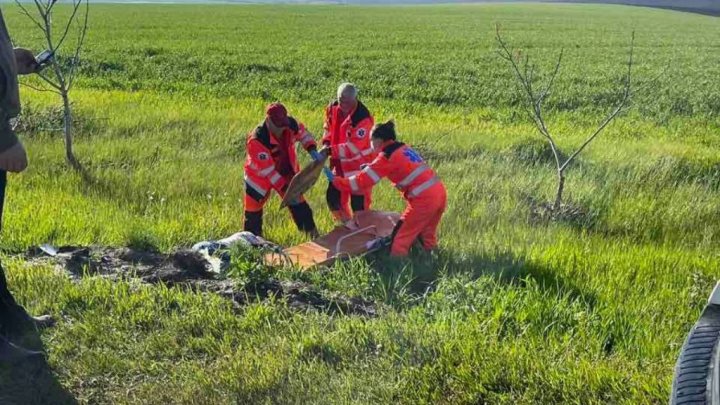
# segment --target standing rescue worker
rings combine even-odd
[[[7,177],[7,172],[19,173],[27,169],[28,159],[23,145],[16,135],[9,121],[20,113],[21,108],[17,77],[18,73],[24,75],[38,72],[43,68],[28,49],[13,48],[3,17],[0,11],[0,227],[2,220],[2,215]],[[8,288],[4,270],[0,264],[0,364],[11,362],[34,356],[42,356],[43,352],[33,351],[43,348],[36,327],[51,326],[54,321],[50,316],[32,317],[15,300]],[[33,343],[32,351],[16,344],[24,345]]]
[[[283,198],[290,181],[299,170],[295,147],[296,142],[300,142],[316,161],[320,159],[313,136],[304,125],[289,115],[284,105],[280,103],[272,103],[266,107],[266,117],[263,123],[247,135],[247,155],[244,167],[245,191],[244,203],[245,207],[244,229],[258,236],[262,236],[263,208],[273,189]],[[290,201],[289,208],[293,219],[299,230],[308,234],[313,238],[318,236],[312,210],[302,196],[298,200]]]
[[[337,90],[337,99],[326,108],[323,141],[324,147],[321,151],[330,156],[330,166],[336,176],[349,177],[358,174],[362,166],[371,162],[375,156],[370,143],[370,133],[374,123],[374,118],[364,104],[358,100],[358,90],[352,83],[342,83]],[[346,222],[350,220],[355,212],[369,209],[371,204],[371,189],[356,193],[352,193],[348,190],[339,190],[331,183],[328,187],[326,194],[326,200],[335,220]]]
[[[380,153],[375,160],[361,170],[359,174],[347,177],[334,176],[328,169],[324,172],[335,188],[356,193],[374,186],[385,176],[402,192],[407,205],[391,236],[391,256],[406,256],[413,242],[419,238],[425,251],[430,251],[436,248],[438,243],[437,229],[446,207],[447,197],[445,186],[417,152],[405,144],[397,141],[394,122],[389,121],[372,128],[372,148]]]

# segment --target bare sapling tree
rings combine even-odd
[[[75,80],[80,62],[79,58],[81,50],[84,44],[88,26],[89,0],[70,0],[66,2],[70,7],[69,17],[57,18],[63,22],[56,23],[54,18],[57,4],[66,3],[59,0],[35,0],[31,3],[22,4],[20,0],[14,0],[23,12],[42,33],[47,50],[45,54],[47,67],[39,75],[41,79],[40,86],[24,82],[24,85],[39,91],[47,91],[55,93],[61,97],[63,105],[63,132],[65,144],[65,152],[67,161],[76,171],[82,171],[82,166],[75,156],[73,149],[73,113],[69,95]],[[33,2],[35,10],[29,11],[26,5],[32,9]]]
[[[547,141],[553,154],[557,177],[557,187],[552,210],[555,213],[559,212],[562,204],[566,171],[570,165],[576,158],[618,115],[629,107],[632,94],[632,76],[634,43],[635,35],[633,30],[631,37],[628,60],[622,83],[621,96],[611,111],[577,149],[567,157],[563,156],[558,147],[555,135],[548,129],[544,114],[544,104],[550,95],[563,59],[564,49],[560,50],[555,65],[544,86],[538,86],[538,79],[539,73],[536,65],[531,63],[529,55],[522,56],[519,52],[513,52],[501,36],[500,28],[496,25],[496,39],[499,46],[498,52],[502,58],[508,61],[519,86],[519,89],[528,112],[539,132]]]

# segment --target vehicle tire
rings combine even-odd
[[[709,304],[705,309],[684,343],[681,353],[675,368],[670,405],[720,405],[720,305]]]

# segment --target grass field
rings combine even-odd
[[[98,181],[88,185],[65,166],[60,133],[52,131],[56,99],[24,88],[24,138],[32,163],[27,173],[11,177],[2,247],[11,289],[33,313],[52,312],[61,322],[42,336],[59,382],[83,403],[666,403],[678,348],[714,284],[720,267],[720,81],[720,27],[714,17],[618,6],[513,4],[409,7],[231,6],[94,5],[81,77],[73,97],[78,118],[77,154]],[[322,110],[341,80],[358,82],[362,98],[378,119],[396,118],[401,136],[420,150],[446,183],[451,201],[442,226],[441,255],[431,260],[421,255],[400,262],[377,257],[352,262],[318,275],[281,270],[273,277],[309,281],[326,294],[361,296],[378,304],[381,313],[375,318],[293,310],[280,300],[260,301],[235,310],[227,299],[180,289],[88,278],[76,283],[47,267],[30,265],[14,255],[37,243],[153,246],[164,251],[237,232],[242,226],[243,135],[261,120],[264,104],[279,98],[314,131],[321,132]],[[578,146],[616,101],[631,31],[636,30],[637,81],[649,88],[636,98],[633,109],[607,129],[568,172],[567,199],[585,213],[571,220],[541,225],[532,219],[531,202],[551,199],[554,179],[549,153],[521,109],[510,71],[497,55],[493,37],[497,22],[512,45],[532,54],[548,70],[561,46],[567,52],[549,114],[563,150]],[[266,209],[266,236],[283,245],[303,240],[275,200]],[[40,49],[38,36],[13,6],[3,8],[16,44]],[[308,196],[322,230],[331,229],[322,182]],[[376,207],[401,210],[400,197],[387,183],[375,191]]]

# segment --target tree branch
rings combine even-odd
[[[24,14],[36,25],[42,30],[44,30],[43,26],[41,25],[39,21],[37,21],[22,4],[19,0],[15,0],[15,3],[19,6],[23,13]]]
[[[525,77],[520,70],[515,58],[505,43],[500,34],[500,30],[499,25],[496,25],[496,39],[501,48],[497,51],[505,60],[509,61],[513,69],[514,73],[516,77],[520,82],[521,86],[526,92],[526,96],[532,99],[532,93],[526,85]],[[527,67],[527,64],[524,65]]]
[[[58,90],[61,90],[61,86],[53,81],[41,72],[40,72],[36,74],[48,84],[52,87]]]
[[[50,14],[54,6],[57,2],[57,0],[47,0],[47,4],[46,8],[47,14]]]
[[[617,106],[615,110],[608,116],[606,118],[591,136],[587,138],[585,142],[570,156],[560,168],[560,171],[564,171],[567,166],[573,161],[578,154],[582,152],[587,145],[611,122],[622,110],[625,104],[624,101],[621,105]]]
[[[47,15],[44,5],[38,0],[34,0],[35,5],[38,10],[38,12],[44,21],[47,23]]]
[[[85,0],[86,7],[85,10],[83,25],[79,35],[74,57],[73,58],[70,70],[68,74],[68,82],[67,86],[68,92],[73,84],[77,68],[79,64],[79,55],[85,40],[88,26],[89,6],[89,0]],[[82,3],[82,0],[78,1]]]
[[[50,92],[58,94],[60,94],[60,92],[56,90],[51,89],[44,87],[37,87],[28,83],[22,82],[20,84],[36,91],[43,92]]]
[[[541,135],[547,139],[550,145],[556,164],[556,168],[560,171],[560,159],[557,146],[544,121],[541,106],[544,96],[540,97],[536,96],[532,87],[531,79],[534,72],[534,66],[530,67],[529,56],[525,56],[524,70],[526,74],[523,74],[511,52],[501,36],[499,25],[496,25],[496,39],[501,49],[498,51],[502,57],[510,62],[516,77],[518,79],[528,101],[528,109],[531,117]],[[560,66],[562,58],[562,51],[553,75],[544,92],[547,93],[552,85],[555,76]]]
[[[44,35],[45,35],[46,41],[48,45],[48,49],[53,51],[56,49],[53,45],[52,38],[52,25],[50,20],[52,16],[48,13],[43,13],[41,4],[40,0],[34,0],[35,3],[42,17],[43,17],[44,27],[42,30]],[[53,58],[51,64],[55,65],[56,63]],[[60,77],[57,78],[60,80]]]
[[[595,137],[625,108],[630,98],[631,90],[631,84],[634,48],[635,32],[632,32],[627,69],[624,82],[623,97],[611,114],[606,117],[606,118],[591,136],[589,136],[586,140],[565,162],[561,167],[559,171],[564,171],[567,166],[574,160],[576,156],[580,154]]]
[[[542,103],[547,95],[548,95],[554,83],[554,81],[559,71],[564,53],[564,48],[561,48],[556,65],[551,76],[549,81],[545,88],[538,98],[538,104]]]
[[[68,95],[73,77],[79,64],[79,54],[84,43],[88,26],[89,0],[84,0],[86,6],[83,24],[79,29],[77,44],[74,52],[74,56],[70,61],[69,67],[61,65],[56,58],[51,58],[48,64],[55,76],[53,80],[42,72],[38,72],[39,77],[52,89],[25,84],[29,87],[39,91],[47,91],[54,92],[60,95],[63,101],[64,114],[63,119],[63,129],[65,144],[66,159],[74,169],[82,171],[82,166],[73,153],[72,110]],[[47,50],[56,53],[65,42],[78,17],[79,10],[82,5],[83,0],[72,0],[72,10],[60,37],[55,46],[53,38],[52,10],[59,0],[33,0],[39,14],[42,18],[42,25],[18,2],[22,0],[15,0],[28,17],[41,29],[47,42]]]
[[[67,36],[69,32],[75,18],[77,14],[79,8],[82,3],[82,0],[73,0],[73,9],[71,14],[68,20],[63,34],[57,44],[55,49],[59,49]]]
[[[530,102],[530,106],[534,104],[534,96],[531,89],[528,85],[525,77],[522,73],[516,61],[511,52],[501,37],[499,25],[496,25],[496,39],[502,50],[498,50],[506,55],[503,58],[510,62],[516,77],[519,81],[523,90],[525,91],[525,95]]]

